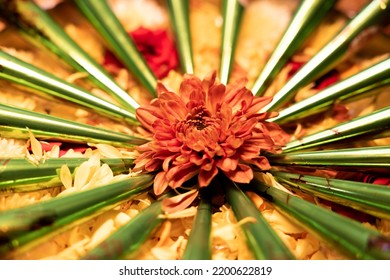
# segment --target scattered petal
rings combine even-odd
[[[198,195],[198,189],[194,189],[190,191],[170,198],[165,198],[162,203],[162,208],[165,213],[171,213],[175,212],[180,211],[186,208],[196,199]]]

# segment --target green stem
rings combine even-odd
[[[113,197],[108,197],[98,202],[92,204],[88,207],[84,207],[78,211],[57,219],[52,224],[36,229],[27,231],[17,235],[9,236],[0,243],[0,256],[4,256],[8,259],[12,256],[17,255],[30,250],[36,246],[47,241],[51,238],[76,226],[80,225],[89,220],[109,210],[114,208],[127,200],[129,200],[146,191],[145,186],[139,185],[128,191]]]
[[[275,110],[288,102],[300,88],[306,85],[331,69],[339,62],[347,51],[352,41],[365,29],[373,24],[377,23],[385,17],[389,10],[389,0],[373,0],[349,22],[345,26],[340,32],[311,59],[286,83],[280,91],[275,94],[271,103],[270,103],[262,109],[262,112]]]
[[[211,197],[208,189],[203,188],[200,195],[201,199],[198,207],[197,212],[191,231],[185,251],[182,259],[189,260],[207,260],[211,259],[211,245],[210,241],[211,225],[211,213],[212,215]]]
[[[96,85],[109,93],[125,108],[133,112],[140,106],[129,94],[118,85],[110,75],[65,32],[63,28],[54,21],[48,14],[32,1],[4,0],[0,0],[0,13],[8,20],[17,26],[33,40],[38,42],[49,49],[77,70],[82,72],[86,72],[89,74],[88,78]]]
[[[138,124],[134,112],[130,112],[102,99],[97,97],[89,92],[80,87],[67,82],[53,75],[6,53],[0,50],[0,63],[2,67],[2,71],[0,73],[0,78],[16,83],[25,87],[29,90],[35,93],[40,94],[45,93],[44,97],[53,97],[63,99],[82,106],[94,112],[111,118],[117,121],[125,121],[131,124]]]
[[[330,179],[313,176],[304,175],[282,172],[272,172],[273,175],[276,176],[277,180],[293,188],[295,188],[319,197],[365,212],[377,217],[388,219],[390,218],[390,190],[387,186],[356,182],[346,180]]]
[[[304,227],[309,228],[331,244],[337,249],[346,253],[350,256],[357,259],[390,259],[390,239],[382,235],[377,231],[369,228],[353,220],[340,215],[304,200],[296,196],[287,193],[278,189],[266,185],[260,181],[254,180],[252,186],[256,191],[272,200],[272,203],[281,209],[285,213],[301,223]]]
[[[27,192],[40,190],[63,185],[59,177],[59,173],[61,166],[66,165],[72,173],[81,163],[82,163],[88,160],[88,158],[51,158],[39,161],[39,164],[35,164],[24,158],[0,158],[0,193],[17,192]],[[117,174],[125,172],[129,170],[133,163],[133,159],[127,158],[102,158],[101,162],[109,165],[114,174]]]
[[[151,95],[152,97],[156,97],[156,90],[157,80],[133,41],[129,36],[124,28],[115,15],[106,1],[86,0],[74,0],[80,9],[107,42],[118,57],[131,71],[136,76]]]
[[[288,153],[317,146],[335,142],[359,136],[370,135],[373,137],[377,134],[383,131],[387,131],[390,127],[390,107],[387,107],[367,115],[340,124],[328,129],[306,136],[301,139],[287,143],[283,150],[283,153]]]
[[[225,188],[227,201],[231,205],[237,220],[240,220],[247,217],[251,217],[255,219],[256,223],[246,223],[241,226],[244,232],[248,246],[256,259],[294,259],[294,257],[283,242],[277,235],[261,214],[260,212],[252,202],[232,181],[226,181]]]
[[[306,152],[279,154],[274,154],[266,155],[272,165],[308,166],[351,167],[357,168],[360,167],[385,168],[390,168],[390,146],[375,146],[373,147],[354,148],[333,150],[326,150]]]
[[[262,95],[270,83],[273,78],[277,75],[288,60],[301,46],[307,38],[318,25],[333,6],[335,2],[334,0],[303,0],[301,3],[283,35],[257,79],[252,87],[251,91],[258,96]]]
[[[181,66],[183,72],[189,74],[193,74],[194,70],[192,54],[191,37],[189,23],[189,1],[184,0],[167,0],[168,9],[173,29],[175,33],[176,40],[176,44],[178,48]]]
[[[330,86],[310,97],[292,105],[287,108],[280,111],[278,116],[269,120],[279,123],[284,123],[290,121],[294,121],[298,118],[302,118],[325,111],[330,107],[337,102],[365,97],[369,94],[377,93],[377,90],[382,88],[390,84],[390,58],[382,61],[348,78]]]
[[[30,128],[37,138],[41,136],[45,139],[68,140],[78,142],[89,143],[87,142],[100,143],[105,142],[114,145],[130,146],[144,144],[146,140],[117,132],[71,121],[61,118],[35,112],[10,106],[4,104],[0,104],[0,131],[2,136],[10,136],[16,138],[22,138],[27,139],[29,136],[26,128]]]
[[[115,197],[136,189],[143,191],[147,189],[152,184],[153,176],[149,175],[142,175],[133,177],[88,190],[54,198],[34,204],[20,208],[3,211],[1,211],[0,220],[2,227],[0,230],[0,238],[5,239],[12,238],[13,236],[22,234],[26,231],[39,229],[53,224],[57,219],[61,219],[99,203],[106,201]]]
[[[243,1],[239,0],[223,0],[222,5],[222,14],[223,18],[222,35],[220,67],[220,80],[222,84],[227,84],[229,79],[230,74],[233,66],[234,60],[234,54],[236,46],[237,39],[240,27],[242,16],[244,9]]]
[[[143,210],[126,224],[120,228],[114,233],[100,244],[89,252],[82,258],[85,260],[109,259],[130,258],[138,252],[141,246],[147,239],[155,228],[163,221],[159,216],[162,212],[161,205],[161,201],[157,201],[152,204]]]

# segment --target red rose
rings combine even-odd
[[[157,78],[161,79],[167,76],[170,70],[175,69],[178,64],[178,55],[173,41],[165,30],[151,30],[141,27],[128,34],[130,35],[134,41],[138,49]],[[103,65],[112,67],[123,68],[122,64],[112,53],[107,50],[105,53]]]

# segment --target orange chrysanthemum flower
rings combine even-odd
[[[151,172],[158,172],[154,181],[154,192],[158,195],[162,193],[169,187],[174,189],[180,187],[187,181],[195,176],[199,187],[206,187],[219,172],[223,173],[234,182],[241,183],[249,183],[253,177],[253,166],[263,170],[268,170],[270,165],[267,159],[261,152],[278,153],[289,137],[277,124],[265,121],[269,118],[275,117],[277,113],[258,113],[261,109],[271,101],[271,97],[256,97],[245,87],[246,81],[241,80],[227,86],[216,82],[215,73],[202,81],[193,75],[186,75],[180,86],[179,94],[169,91],[160,83],[157,88],[158,98],[152,101],[151,105],[140,107],[137,111],[137,117],[141,124],[152,133],[154,139],[139,148],[142,153],[135,161],[135,169]],[[197,193],[191,192],[191,197],[195,198]],[[183,198],[189,203],[191,202],[184,194]]]

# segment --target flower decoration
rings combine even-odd
[[[270,97],[256,97],[246,88],[244,79],[227,86],[217,82],[215,73],[202,80],[192,75],[186,75],[180,86],[179,94],[170,91],[160,83],[157,90],[158,98],[149,105],[137,109],[137,117],[141,124],[152,133],[154,139],[138,148],[143,153],[136,160],[135,170],[145,170],[149,172],[158,172],[154,181],[154,191],[157,195],[161,194],[169,187],[176,189],[192,178],[197,176],[197,185],[205,188],[220,171],[233,181],[239,183],[249,183],[253,177],[253,166],[263,170],[268,170],[270,165],[267,159],[261,152],[278,153],[289,137],[276,123],[266,122],[268,118],[274,117],[278,113],[257,113],[271,101]]]
[[[219,46],[205,42],[219,34],[218,18],[229,26],[238,26],[242,1],[223,0],[226,10],[221,13],[220,3],[167,0],[167,6],[160,5],[175,33],[182,67],[163,80],[175,86],[183,73],[184,80],[178,90],[172,90],[159,83],[131,42],[121,40],[127,33],[124,24],[112,24],[117,18],[106,1],[78,0],[68,8],[78,7],[114,52],[118,53],[140,83],[127,93],[116,81],[121,65],[106,65],[115,77],[111,77],[81,46],[92,32],[79,31],[71,38],[49,14],[63,10],[44,11],[32,1],[8,1],[0,9],[7,22],[40,42],[50,43],[54,52],[78,72],[74,75],[60,61],[41,59],[44,52],[35,48],[12,49],[7,45],[0,53],[1,64],[7,81],[1,94],[0,185],[0,255],[2,259],[192,259],[390,259],[390,199],[389,178],[390,146],[387,132],[390,125],[388,95],[390,60],[388,38],[379,33],[380,50],[370,44],[363,56],[356,51],[356,38],[389,13],[389,5],[384,8],[382,0],[372,1],[356,16],[345,23],[345,18],[332,10],[332,1],[310,1],[298,7],[295,15],[285,32],[273,52],[286,54],[274,60],[266,36],[258,32],[247,33],[245,29],[260,25],[273,37],[277,34],[273,19],[285,9],[273,0],[263,5],[248,5],[238,39],[247,37],[234,53],[237,28],[222,28],[223,44]],[[162,41],[143,30],[141,51],[152,54],[165,52],[167,46],[157,47]],[[230,63],[220,63],[218,82],[214,73],[202,80],[192,75],[219,67],[208,59],[216,54],[229,52]],[[305,38],[320,22],[324,23],[317,34],[335,34],[317,54],[314,42]],[[253,63],[236,65],[238,57],[249,58],[255,63],[269,57],[257,81],[267,78],[267,83],[252,83]],[[239,73],[248,74],[252,88],[248,90],[244,79],[232,83],[221,75],[237,67]],[[297,50],[315,55],[304,65],[293,60]],[[119,107],[100,97],[99,90],[103,90],[119,101]],[[87,72],[93,84],[71,84]],[[285,59],[289,59],[294,78],[286,77]],[[155,99],[143,107],[132,99],[132,95],[143,100]],[[268,93],[267,88],[278,89],[273,98],[257,96]],[[42,93],[39,98],[30,97],[30,91]],[[358,47],[367,44],[367,40],[358,40]],[[291,140],[278,124],[290,132]],[[146,1],[158,7],[159,1]],[[155,195],[149,195],[153,185]],[[158,49],[149,48],[149,42]]]
[[[138,49],[145,59],[148,65],[156,76],[157,78],[161,79],[167,76],[170,70],[175,69],[178,65],[178,55],[173,41],[169,36],[166,30],[152,30],[141,27],[128,33],[134,41]],[[107,67],[108,66],[115,68],[125,68],[122,64],[111,52],[107,50],[104,55],[104,60],[103,64]]]

